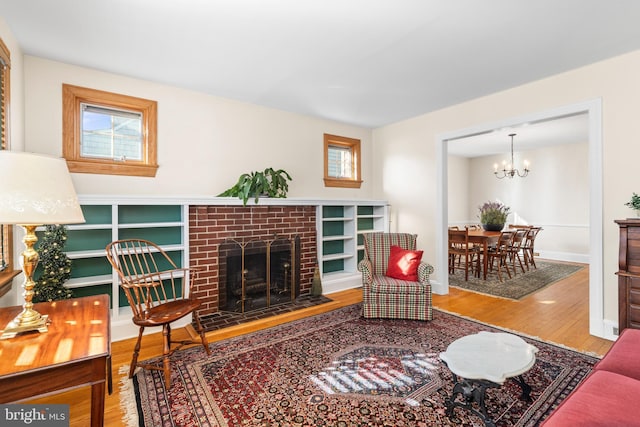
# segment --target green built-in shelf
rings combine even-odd
[[[357,265],[362,258],[364,253],[362,249],[364,233],[379,231],[388,231],[386,204],[369,204],[347,203],[343,205],[333,204],[321,206],[317,213],[320,217],[318,224],[321,239],[319,239],[319,252],[321,259],[322,274],[343,273],[333,276],[342,280],[347,276],[358,276]]]
[[[342,218],[345,216],[344,211],[344,206],[323,206],[322,209],[322,217],[323,219],[334,218]]]
[[[128,224],[147,223],[178,222],[182,221],[182,206],[162,205],[130,205],[128,206],[119,206],[118,211],[118,223],[122,225]]]
[[[176,226],[174,227],[137,228],[123,228],[119,229],[119,239],[142,239],[151,241],[159,245],[172,245],[181,243],[183,227]]]
[[[187,223],[187,206],[183,204],[164,204],[125,202],[104,199],[93,202],[80,201],[86,223],[67,226],[67,241],[64,249],[72,262],[71,279],[68,286],[73,289],[74,296],[85,296],[103,294],[111,295],[112,307],[127,307],[128,303],[124,294],[120,289],[117,277],[107,259],[105,247],[114,240],[134,238],[152,241],[165,249],[172,260],[180,267],[189,263],[185,240]],[[126,311],[114,310],[111,315],[116,318],[121,315],[129,318],[131,314]],[[159,267],[168,267],[167,261],[160,257],[156,257]]]
[[[83,212],[85,219],[85,225],[96,224],[112,224],[112,205],[82,205],[81,208]]]

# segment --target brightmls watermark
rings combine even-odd
[[[0,404],[0,425],[4,427],[23,426],[62,427],[69,427],[69,404]]]

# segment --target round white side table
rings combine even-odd
[[[520,385],[522,392],[521,399],[530,400],[531,387],[524,381],[523,374],[532,368],[535,362],[535,355],[538,350],[535,346],[529,344],[519,337],[508,333],[495,333],[483,331],[476,334],[465,336],[451,343],[445,352],[440,353],[440,358],[447,366],[453,375],[454,385],[451,398],[447,400],[447,416],[452,417],[455,407],[462,407],[481,417],[487,427],[494,427],[495,424],[487,412],[485,404],[486,389],[491,388],[499,388],[508,378],[512,378]],[[456,399],[458,395],[462,396],[462,401]]]

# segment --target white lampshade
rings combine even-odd
[[[64,159],[38,154],[1,150],[0,155],[0,224],[40,225],[49,224],[65,224],[84,223],[85,221],[66,163]]]

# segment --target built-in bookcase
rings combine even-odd
[[[330,289],[333,282],[340,282],[351,281],[354,286],[358,286],[360,281],[360,274],[357,270],[357,265],[364,255],[363,234],[370,232],[385,232],[389,230],[388,221],[388,206],[383,202],[362,202],[365,204],[333,204],[319,205],[317,214],[319,235],[318,244],[318,252],[320,256],[320,269],[323,283],[323,287]]]
[[[179,266],[189,266],[189,242],[188,221],[190,205],[227,205],[241,202],[234,200],[203,198],[176,199],[170,198],[143,198],[120,196],[79,196],[86,223],[67,225],[68,235],[65,251],[72,261],[72,278],[64,285],[73,289],[76,296],[107,294],[111,297],[112,321],[112,336],[115,340],[135,335],[137,330],[131,321],[131,312],[124,295],[120,290],[118,278],[107,260],[105,248],[111,241],[129,238],[140,238],[149,240],[160,245]],[[360,274],[357,270],[357,264],[363,255],[362,234],[373,231],[388,231],[388,207],[384,201],[342,201],[267,199],[260,204],[296,204],[316,206],[317,236],[317,250],[324,292],[328,293],[360,285]]]
[[[76,297],[106,293],[110,296],[112,315],[112,323],[125,320],[130,323],[131,312],[124,294],[120,288],[118,279],[106,257],[105,248],[111,241],[130,238],[149,240],[161,246],[179,266],[188,266],[188,232],[187,228],[188,204],[156,204],[138,203],[134,200],[94,199],[84,200],[81,196],[80,201],[86,223],[67,225],[68,237],[65,252],[72,261],[72,271],[71,278],[65,285],[73,290]]]

